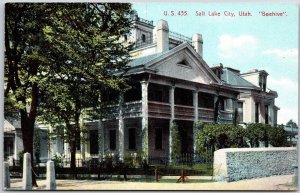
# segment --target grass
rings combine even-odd
[[[193,170],[198,172],[201,173],[202,176],[212,176],[213,174],[213,168],[211,163],[199,163],[201,164],[187,165],[173,165],[167,166],[168,170],[169,169],[181,170],[183,168],[185,170]],[[160,171],[164,170],[166,167],[164,165],[156,165],[157,169]]]
[[[142,178],[136,178],[138,179],[133,178],[132,179],[128,179],[127,182],[139,182],[154,183],[177,183],[177,179],[161,179],[157,182],[154,180],[156,179]],[[187,183],[207,183],[214,182],[211,180],[195,179],[188,179],[184,182]],[[124,179],[122,178],[108,178],[110,179],[106,179],[106,181],[124,181]],[[178,183],[183,183],[181,182],[180,182]]]

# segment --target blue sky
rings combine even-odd
[[[269,74],[268,79],[268,88],[277,91],[279,96],[274,103],[280,108],[278,115],[278,124],[285,123],[291,119],[298,123],[298,5],[276,4],[221,4],[179,3],[134,3],[133,8],[137,11],[139,16],[148,20],[153,20],[155,26],[160,18],[168,21],[170,31],[174,31],[190,37],[195,33],[202,33],[204,43],[203,58],[211,67],[212,64],[221,63],[225,66],[239,69],[242,73],[254,69],[266,70]],[[176,15],[179,11],[187,11],[187,16],[164,16],[164,11],[172,12],[173,10]],[[283,16],[272,16],[264,17],[259,13],[263,11],[266,12],[283,13]],[[249,12],[253,15],[250,17],[244,17],[238,16],[240,11]],[[208,12],[213,12],[215,11],[220,12],[221,16],[208,16]],[[236,17],[223,16],[224,11],[234,13]],[[207,14],[204,16],[196,16],[196,11],[200,12],[203,11]]]

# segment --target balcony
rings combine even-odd
[[[181,34],[175,32],[169,31],[169,36],[170,40],[173,40],[178,41],[183,43],[184,42],[188,42],[191,46],[192,44],[192,39],[188,37]]]
[[[123,109],[123,118],[130,118],[141,117],[142,111],[142,102],[140,101],[136,101],[132,102],[128,102],[122,105]],[[106,119],[117,119],[119,116],[119,105],[110,105],[106,107],[106,112],[107,112],[105,116]]]
[[[165,118],[170,119],[171,117],[171,111],[170,104],[161,102],[148,101],[148,116],[154,118]]]
[[[141,117],[142,113],[142,101],[136,101],[134,102],[128,102],[123,105],[123,117],[126,118],[130,118]]]
[[[189,120],[193,121],[194,119],[194,107],[181,105],[175,105],[174,110],[175,115],[175,119],[185,120]]]
[[[198,108],[198,120],[204,122],[208,122],[213,123],[214,121],[214,109],[206,108]]]

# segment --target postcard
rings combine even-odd
[[[215,3],[134,2],[130,3],[104,2],[78,3],[51,3],[7,2],[5,6],[4,103],[3,145],[4,149],[3,170],[3,189],[11,191],[20,190],[112,190],[116,191],[123,190],[179,190],[183,191],[196,190],[270,190],[294,191],[298,189],[298,170],[297,151],[298,129],[298,72],[299,6],[295,4]]]

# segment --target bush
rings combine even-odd
[[[208,124],[198,123],[195,125],[196,145],[196,152],[202,155],[203,158],[209,161],[211,161],[213,157],[212,153],[216,150],[224,148],[241,147],[248,147],[246,143],[245,134],[245,129],[240,126],[236,126],[227,124]]]
[[[172,143],[171,142],[172,147],[171,158],[173,164],[176,164],[177,160],[177,156],[178,158],[181,154],[181,143],[179,134],[178,125],[174,122],[173,121],[171,129],[171,133]]]

